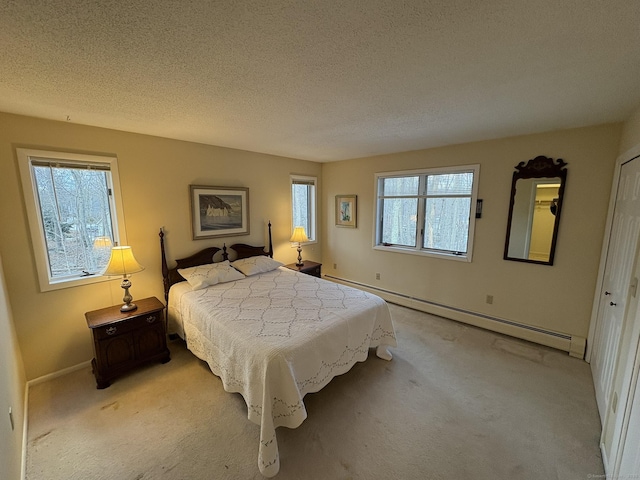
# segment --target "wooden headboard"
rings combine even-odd
[[[217,252],[222,251],[222,260],[230,260],[226,245],[224,243],[222,249],[217,247],[208,247],[195,253],[191,256],[176,260],[176,266],[170,269],[167,263],[164,242],[164,233],[161,228],[159,233],[160,241],[162,270],[165,300],[167,307],[168,305],[169,288],[174,284],[186,280],[178,273],[178,269],[188,268],[200,265],[209,264],[214,262],[213,257]],[[267,255],[273,258],[273,248],[272,239],[271,224],[269,221],[268,226],[268,232],[269,248],[266,252],[264,246],[252,246],[245,244],[234,244],[228,247],[237,253],[233,260],[244,258]]]

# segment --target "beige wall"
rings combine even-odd
[[[0,477],[9,480],[16,480],[20,479],[22,451],[24,412],[25,378],[22,358],[15,331],[10,307],[7,297],[6,283],[3,273],[2,259],[0,255],[0,414]],[[13,430],[8,416],[9,408],[12,409],[15,429]]]
[[[288,243],[291,219],[289,175],[293,173],[320,176],[322,166],[317,163],[78,125],[0,113],[0,225],[0,253],[4,259],[8,292],[24,362],[27,380],[87,361],[93,356],[90,332],[85,323],[84,312],[119,303],[123,297],[119,280],[48,292],[40,294],[36,273],[15,151],[16,147],[25,147],[109,154],[115,154],[118,159],[128,241],[145,271],[133,276],[131,292],[135,299],[154,295],[163,300],[158,233],[160,227],[165,226],[168,258],[180,258],[207,246],[238,242],[260,245],[266,241],[266,221],[272,220],[275,258],[287,263],[294,261],[298,253]],[[189,184],[248,187],[250,195],[250,235],[216,240],[190,240]],[[322,254],[319,243],[304,248],[304,258],[320,260]]]
[[[613,171],[619,145],[621,124],[613,124],[518,137],[323,164],[324,225],[323,232],[323,273],[441,304],[581,337],[587,336]],[[476,224],[472,263],[373,250],[374,173],[379,172],[475,163],[481,164],[479,197],[485,201],[483,215]],[[561,158],[568,162],[568,177],[554,266],[544,266],[503,260],[503,253],[512,173],[516,164],[538,155]],[[334,227],[334,197],[338,194],[358,194],[358,229],[347,229]],[[485,303],[486,295],[494,295],[493,305]],[[381,280],[375,280],[375,273],[381,273]]]

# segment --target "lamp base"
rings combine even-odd
[[[301,255],[302,248],[301,247],[299,243],[297,248],[298,254],[298,256],[296,266],[300,267],[305,265],[304,264]]]
[[[128,303],[123,305],[122,305],[120,309],[121,312],[125,312],[132,311],[137,309],[137,305],[133,303]]]
[[[124,295],[123,299],[124,305],[121,306],[120,311],[123,312],[133,311],[133,310],[137,309],[137,305],[132,302],[133,298],[129,292],[129,288],[131,287],[131,283],[129,279],[125,275],[121,284],[121,288],[125,289],[124,290]]]

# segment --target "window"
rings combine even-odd
[[[314,242],[317,240],[316,221],[316,197],[317,181],[316,177],[291,175],[292,213],[292,221],[291,232],[297,226],[303,226],[310,242]]]
[[[105,280],[100,274],[109,260],[111,245],[118,245],[120,237],[124,233],[117,220],[123,218],[120,199],[116,158],[99,156],[24,149],[17,150],[28,216],[41,291],[45,291]]]
[[[405,172],[376,173],[377,221],[374,248],[416,254],[446,256],[471,261],[476,202],[479,165],[466,166]]]

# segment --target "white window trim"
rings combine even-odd
[[[480,164],[473,164],[469,165],[465,165],[401,171],[381,172],[374,174],[374,189],[375,199],[373,207],[373,216],[374,220],[373,235],[373,249],[381,251],[393,252],[459,261],[470,263],[472,261],[474,240],[475,224],[475,214],[478,196],[478,191],[480,168]],[[422,249],[419,244],[415,247],[395,246],[385,246],[378,243],[378,238],[380,238],[380,219],[378,215],[380,199],[378,194],[379,182],[380,178],[392,177],[395,176],[399,177],[421,175],[432,175],[437,174],[462,172],[463,171],[473,171],[474,175],[474,180],[472,189],[468,237],[467,242],[467,253],[464,255],[457,255],[450,253]]]
[[[313,182],[315,190],[315,194],[312,200],[311,211],[311,220],[314,230],[314,238],[307,242],[302,243],[302,245],[309,245],[318,243],[318,228],[317,215],[318,181],[317,177],[313,176],[290,174],[289,190],[290,204],[289,211],[293,212],[293,199],[291,193],[291,187],[294,181],[296,180],[300,181]],[[293,213],[291,216],[291,235],[296,225],[293,225]],[[292,243],[290,248],[297,248],[297,243]]]
[[[18,148],[17,154],[26,208],[38,278],[41,292],[56,290],[71,287],[107,281],[114,279],[100,275],[96,275],[71,279],[51,279],[46,249],[44,228],[40,210],[36,204],[36,184],[31,165],[31,159],[58,159],[62,162],[69,163],[97,163],[108,164],[111,172],[112,190],[112,200],[116,218],[112,220],[113,224],[114,244],[126,245],[126,236],[117,161],[116,157],[61,152]]]

